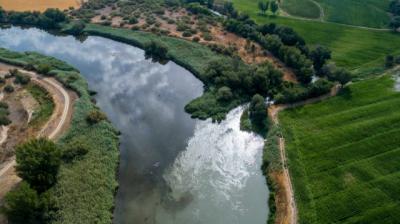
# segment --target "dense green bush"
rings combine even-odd
[[[84,22],[80,20],[72,22],[69,28],[64,30],[63,31],[69,34],[74,35],[79,35],[83,34],[83,31],[85,27],[86,26]]]
[[[14,92],[14,87],[11,85],[7,85],[4,87],[4,91],[7,93],[11,93]]]
[[[61,151],[56,144],[50,141],[43,138],[31,140],[21,145],[17,146],[16,153],[16,161],[17,163],[16,170],[19,176],[30,184],[31,187],[41,193],[47,190],[56,183],[58,173],[61,161]]]
[[[41,63],[43,64],[39,64],[36,69],[39,74],[48,75],[51,69],[50,65],[45,63]]]
[[[144,48],[145,52],[145,57],[147,58],[151,58],[156,61],[164,60],[168,59],[168,50],[166,46],[161,42],[155,41],[150,41],[149,43],[145,44]]]
[[[64,147],[62,154],[62,159],[66,162],[71,162],[75,160],[80,159],[84,156],[89,152],[89,148],[86,142],[88,141],[84,138],[80,138],[82,139],[77,139],[70,142]]]
[[[25,85],[29,83],[31,79],[29,76],[20,72],[17,72],[16,76],[15,74],[15,78],[14,82],[17,84]]]
[[[266,130],[268,126],[267,105],[266,105],[264,97],[258,94],[255,94],[252,98],[250,103],[249,110],[249,116],[253,128],[252,129],[256,132],[262,134],[263,137],[266,132]]]
[[[29,184],[23,181],[18,187],[7,194],[5,198],[5,202],[4,206],[2,210],[7,217],[10,222],[16,224],[36,224],[41,223],[41,204],[40,199],[38,193],[34,189],[30,188]]]
[[[107,119],[106,115],[102,112],[98,110],[92,110],[87,116],[86,120],[91,124],[95,124]]]

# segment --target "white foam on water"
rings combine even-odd
[[[200,121],[196,124],[194,136],[188,142],[187,148],[179,155],[170,170],[165,173],[164,178],[171,189],[170,196],[174,201],[188,203],[181,208],[171,211],[168,205],[160,206],[161,211],[157,212],[158,223],[169,223],[164,220],[168,220],[172,223],[183,223],[187,222],[194,223],[265,223],[267,216],[267,187],[260,168],[264,140],[255,134],[246,132],[240,130],[240,117],[243,111],[243,107],[238,107],[230,112],[225,120],[220,123],[213,123],[209,120],[205,121]],[[165,216],[174,216],[168,218]]]

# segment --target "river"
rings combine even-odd
[[[240,131],[239,126],[242,106],[232,110],[220,124],[193,119],[182,109],[189,101],[201,95],[203,90],[202,83],[188,71],[172,62],[162,65],[145,59],[143,51],[138,48],[104,38],[91,36],[82,42],[70,36],[55,36],[35,28],[23,29],[14,28],[0,30],[0,46],[17,51],[36,51],[65,61],[79,69],[88,82],[90,89],[97,92],[95,97],[97,104],[108,116],[115,127],[121,131],[121,158],[118,177],[119,189],[116,198],[116,207],[114,213],[114,223],[120,224],[171,224],[265,224],[268,213],[268,190],[260,168],[261,164],[263,139],[253,134]]]

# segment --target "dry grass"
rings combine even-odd
[[[58,8],[62,10],[70,7],[79,8],[82,1],[83,0],[0,0],[0,5],[3,9],[7,10],[22,11],[39,11],[43,12],[44,11],[48,8]]]

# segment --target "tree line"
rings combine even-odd
[[[0,7],[0,23],[6,23],[16,25],[25,25],[34,26],[45,29],[56,29],[60,28],[60,23],[68,22],[68,18],[63,12],[58,9],[48,9],[42,13],[38,12],[33,12],[25,11],[27,12],[6,11]]]
[[[400,1],[398,0],[392,0],[389,4],[389,8],[388,10],[391,15],[391,19],[389,25],[394,31],[397,31],[400,26]]]

